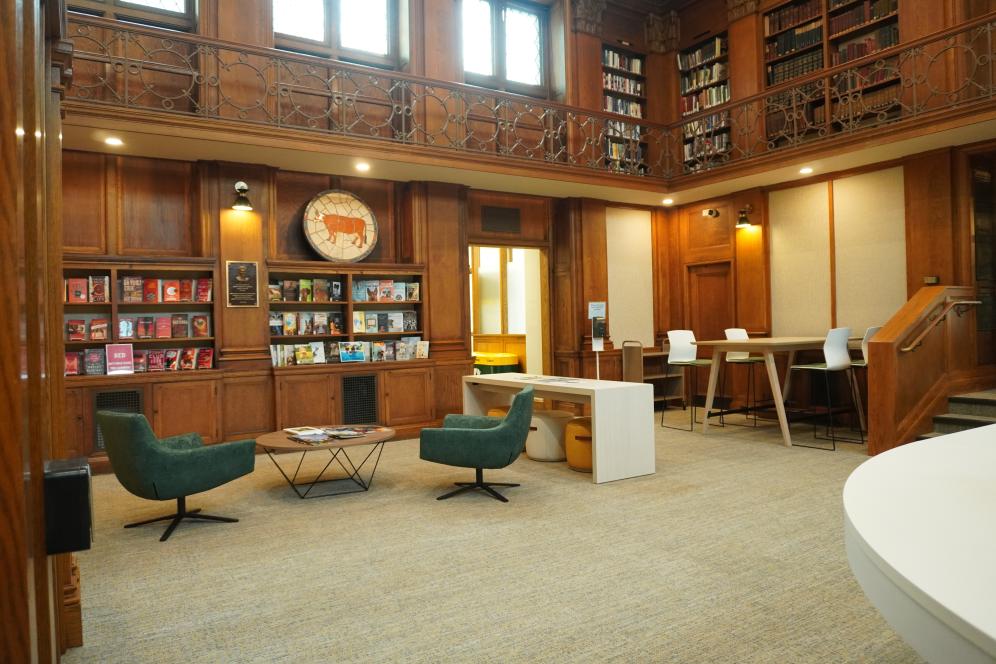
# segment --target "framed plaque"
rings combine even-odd
[[[258,263],[250,261],[226,261],[226,292],[227,296],[226,305],[230,307],[259,307],[258,286]]]

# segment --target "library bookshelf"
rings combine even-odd
[[[602,44],[603,111],[626,117],[608,121],[603,139],[606,157],[606,167],[610,170],[641,173],[646,172],[647,146],[643,139],[644,129],[639,121],[647,117],[647,100],[646,55],[612,45]]]
[[[679,110],[682,116],[692,115],[730,101],[729,53],[727,33],[723,32],[693,45],[678,53],[679,85]],[[698,119],[683,126],[683,171],[689,173],[705,170],[723,161],[730,148],[730,127],[728,111],[721,111]]]

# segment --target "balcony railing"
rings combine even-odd
[[[843,136],[862,136],[934,116],[943,117],[993,102],[995,14],[981,19],[768,89],[765,93],[702,111],[669,125],[405,74],[78,15],[69,16],[69,36],[74,45],[73,83],[66,96],[69,101],[298,130],[490,156],[509,160],[667,180]]]

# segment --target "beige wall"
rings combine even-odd
[[[774,336],[824,336],[830,324],[829,203],[826,182],[806,186],[769,192],[768,205],[770,242],[772,330]]]
[[[646,346],[652,346],[654,342],[653,307],[653,276],[652,251],[651,213],[645,210],[607,207],[606,214],[609,331],[614,343],[619,347],[624,340],[638,340]]]

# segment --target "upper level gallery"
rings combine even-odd
[[[452,171],[561,182],[565,193],[618,198],[620,190],[658,204],[662,192],[706,191],[720,182],[752,185],[814,155],[875,161],[933,147],[975,141],[996,133],[995,15],[988,0],[658,0],[554,0],[546,4],[504,0],[74,0],[69,3],[67,34],[73,46],[73,78],[65,97],[67,147],[89,149],[108,132],[131,132],[135,149],[160,156],[262,161],[300,168],[333,169],[358,155],[396,165],[398,180],[414,165],[423,179],[453,180]]]

